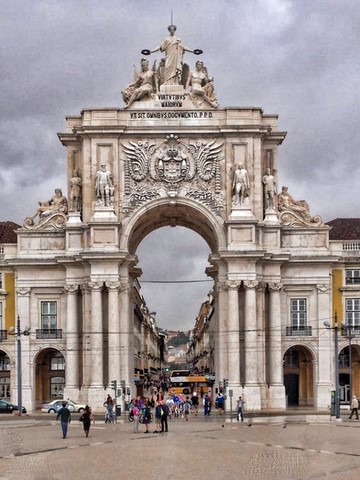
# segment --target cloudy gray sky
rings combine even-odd
[[[19,223],[34,210],[38,200],[48,199],[57,185],[67,191],[65,176],[66,153],[55,134],[65,130],[65,115],[78,115],[83,107],[122,107],[121,90],[133,79],[133,64],[139,64],[141,49],[156,47],[166,35],[172,9],[178,35],[188,47],[204,49],[202,58],[215,82],[216,92],[221,106],[259,106],[268,114],[279,113],[279,128],[289,133],[280,149],[280,184],[286,184],[294,198],[307,200],[313,214],[320,214],[325,221],[339,217],[358,217],[360,164],[358,160],[360,112],[359,104],[360,64],[360,2],[356,0],[181,0],[95,0],[1,0],[0,54],[1,58],[0,81],[0,180],[1,220],[11,220]],[[156,231],[143,241],[138,252],[144,280],[204,280],[209,249],[201,238],[187,230],[178,227]],[[156,311],[158,324],[167,328],[186,329],[191,327],[212,283],[168,284],[144,284],[143,292],[150,309]]]

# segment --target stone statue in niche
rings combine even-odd
[[[109,207],[114,205],[114,189],[112,175],[110,171],[106,169],[106,164],[102,163],[99,170],[97,171],[95,180],[96,204],[97,205]]]
[[[154,63],[152,70],[149,70],[149,61],[144,57],[141,61],[141,69],[140,73],[135,72],[136,77],[135,81],[130,84],[122,93],[123,99],[126,104],[126,108],[130,107],[134,101],[139,100],[145,97],[151,98],[154,93],[158,90],[157,83],[156,64]]]
[[[39,207],[35,211],[31,217],[27,217],[24,221],[24,227],[29,228],[34,228],[34,218],[39,216],[39,223],[38,227],[40,227],[45,223],[53,223],[55,227],[61,228],[66,222],[66,216],[68,212],[68,202],[65,196],[63,196],[62,191],[59,187],[55,191],[55,195],[50,199],[46,201],[39,201],[38,203]],[[54,216],[60,217],[52,222]]]
[[[163,71],[163,85],[186,85],[186,81],[183,69],[184,66],[183,61],[184,52],[190,52],[197,55],[203,53],[201,49],[191,49],[185,46],[179,38],[175,34],[177,27],[173,25],[168,26],[169,36],[165,38],[161,44],[152,50],[145,49],[140,52],[144,55],[149,55],[158,51],[164,52],[165,56]]]
[[[191,88],[190,98],[196,106],[200,106],[205,100],[208,104],[213,107],[218,107],[218,103],[215,95],[213,82],[213,78],[209,78],[207,70],[203,62],[199,60],[196,62],[196,66],[195,71],[192,71],[189,76],[186,87],[188,89],[190,86]]]
[[[266,210],[276,210],[276,196],[277,192],[276,183],[275,177],[271,174],[271,170],[269,167],[263,177],[263,181],[265,198],[265,206]]]
[[[73,176],[70,180],[70,202],[69,200],[70,206],[69,211],[72,212],[80,212],[81,210],[81,199],[82,181],[78,171],[74,169]]]
[[[234,193],[233,200],[234,205],[243,205],[246,197],[249,197],[250,187],[249,177],[247,171],[242,164],[239,164],[237,169],[235,170],[233,180],[233,185],[232,185]]]
[[[278,200],[279,220],[281,224],[289,226],[324,226],[320,216],[312,216],[307,202],[303,200],[295,201],[288,191],[288,187],[283,185],[281,193],[278,194]]]

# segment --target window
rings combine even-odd
[[[50,369],[53,370],[65,370],[65,360],[63,356],[60,352],[52,352],[51,354],[50,365]]]
[[[349,299],[350,298],[346,299],[346,324],[357,329],[360,329],[360,298],[355,298]]]
[[[10,378],[6,377],[2,377],[1,379],[0,377],[0,398],[3,399],[10,399]]]
[[[346,285],[360,284],[360,270],[346,270],[345,277]]]
[[[41,303],[41,328],[45,330],[54,329],[58,328],[57,327],[57,302],[53,301],[46,302],[44,301],[42,302]]]
[[[291,348],[285,353],[284,358],[284,367],[287,368],[295,368],[299,367],[300,361],[300,355],[298,350],[294,348]]]
[[[1,353],[0,356],[0,371],[10,371],[10,358],[5,354]]]
[[[65,379],[62,377],[52,377],[50,380],[50,396],[52,399],[63,398],[63,396],[65,385]]]
[[[306,307],[306,299],[291,299],[291,325],[293,328],[304,329],[306,326],[306,314],[307,316]]]

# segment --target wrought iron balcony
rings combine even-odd
[[[7,340],[7,330],[0,330],[0,342],[3,341]]]
[[[36,339],[61,339],[62,337],[62,329],[37,329],[36,332]]]
[[[341,335],[344,337],[349,337],[349,336],[353,337],[360,336],[360,327],[359,325],[355,325],[353,326],[349,326],[341,328]]]
[[[312,336],[312,327],[310,326],[287,326],[286,329],[286,336]]]

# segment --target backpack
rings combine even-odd
[[[184,405],[184,411],[185,413],[189,413],[190,411],[190,407],[189,403],[186,402]]]

